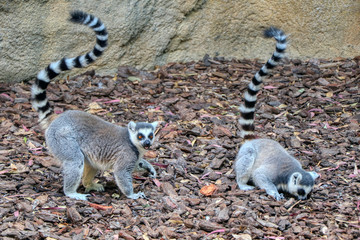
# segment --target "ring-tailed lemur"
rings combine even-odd
[[[265,37],[269,38],[274,37],[276,41],[276,50],[270,58],[255,75],[249,85],[244,95],[244,104],[240,106],[241,117],[238,121],[242,128],[242,137],[247,140],[241,147],[236,158],[235,167],[237,184],[241,190],[249,190],[255,188],[246,184],[251,181],[260,188],[266,190],[266,192],[277,200],[284,198],[278,191],[288,192],[299,199],[306,199],[308,194],[312,191],[314,185],[314,181],[319,175],[314,172],[307,172],[303,170],[300,162],[286,152],[286,151],[280,144],[273,140],[267,139],[255,139],[254,130],[254,120],[255,106],[257,98],[256,96],[261,87],[262,81],[262,77],[267,75],[270,69],[274,68],[283,57],[287,44],[287,38],[283,31],[272,27],[264,32]]]
[[[92,51],[74,58],[66,58],[52,63],[38,73],[37,78],[32,87],[32,106],[39,114],[40,125],[45,129],[45,136],[47,145],[55,158],[62,162],[64,182],[64,192],[66,196],[77,199],[86,200],[87,194],[81,194],[76,192],[81,180],[85,188],[85,192],[92,190],[104,191],[104,187],[92,181],[98,170],[113,169],[116,182],[121,191],[129,198],[135,199],[146,196],[142,192],[134,193],[132,183],[132,170],[141,168],[149,171],[152,177],[156,177],[156,172],[152,165],[142,158],[145,152],[151,145],[155,138],[154,133],[158,122],[148,123],[142,122],[136,123],[131,121],[127,127],[120,127],[105,121],[100,118],[85,112],[69,110],[59,115],[55,115],[49,104],[46,94],[46,89],[51,79],[55,77],[62,71],[69,70],[75,67],[82,68],[94,61],[103,53],[107,45],[108,35],[105,25],[96,17],[80,11],[71,12],[70,21],[88,26],[94,30],[97,39],[96,44]]]

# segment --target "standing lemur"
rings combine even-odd
[[[85,188],[85,193],[91,190],[104,191],[104,187],[100,184],[93,182],[94,177],[98,171],[112,168],[116,182],[121,191],[129,198],[135,199],[146,196],[142,192],[134,193],[132,183],[132,173],[135,168],[142,168],[150,172],[152,177],[156,177],[155,169],[143,157],[144,153],[151,145],[155,138],[155,130],[158,123],[135,122],[131,121],[126,128],[112,124],[86,112],[69,110],[59,115],[54,114],[46,96],[46,89],[51,80],[62,71],[69,70],[75,67],[82,68],[95,61],[106,49],[108,37],[105,25],[96,17],[80,11],[71,12],[70,21],[91,27],[96,35],[96,44],[90,52],[74,58],[64,58],[56,62],[52,62],[49,66],[39,72],[31,90],[33,107],[39,114],[39,121],[45,132],[47,146],[56,159],[62,162],[64,181],[63,185],[65,196],[86,201],[87,194],[76,193],[81,181]]]
[[[304,171],[299,161],[287,153],[285,149],[276,141],[268,139],[255,139],[254,130],[254,120],[255,106],[257,98],[256,96],[261,88],[262,81],[262,77],[267,75],[269,70],[275,67],[283,57],[287,44],[287,38],[283,31],[272,27],[268,29],[264,33],[265,37],[269,38],[274,37],[276,41],[276,50],[271,57],[254,76],[247,89],[244,95],[244,104],[240,106],[241,118],[238,120],[242,128],[242,136],[247,140],[241,147],[237,155],[235,163],[236,179],[241,190],[249,190],[255,188],[246,184],[251,181],[260,188],[266,190],[267,194],[272,195],[277,201],[284,197],[278,191],[288,192],[299,199],[306,199],[308,194],[312,191],[314,184],[314,180],[318,177],[318,173]]]

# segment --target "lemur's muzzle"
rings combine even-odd
[[[151,142],[149,140],[145,140],[147,141],[144,141],[143,146],[145,149],[149,149],[151,145]]]

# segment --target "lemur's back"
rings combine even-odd
[[[284,172],[291,172],[301,169],[301,166],[299,162],[287,152],[285,150],[279,143],[273,140],[269,139],[253,139],[255,140],[248,141],[243,144],[243,147],[251,146],[256,152],[256,160],[253,169],[255,169],[261,166],[267,169],[268,173],[273,172],[273,174],[269,174],[269,176],[273,175],[274,176],[278,176],[279,171]]]
[[[85,112],[71,110],[73,111],[67,111],[58,116],[49,126],[45,134],[46,139],[48,146],[52,152],[56,151],[61,148],[57,145],[61,142],[63,143],[65,139],[68,139],[67,143],[75,145],[72,147],[79,147],[84,154],[93,164],[98,165],[96,162],[100,162],[107,163],[107,165],[112,165],[119,156],[118,152],[132,152],[133,147],[128,140],[127,128],[117,126],[105,121],[98,117]]]

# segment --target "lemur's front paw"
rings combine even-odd
[[[104,186],[100,184],[96,183],[91,183],[93,184],[89,185],[85,188],[85,192],[87,193],[93,190],[95,191],[99,191],[100,192],[104,191]]]
[[[131,199],[146,198],[146,196],[143,192],[139,192],[135,194],[136,193],[134,193],[128,196],[127,197]]]
[[[277,195],[276,198],[277,201],[284,199],[284,195],[281,193]]]
[[[278,201],[282,200],[283,198],[284,200],[284,195],[281,193],[276,192],[274,193],[269,193],[269,195],[270,195],[276,199]]]
[[[89,194],[82,194],[78,193],[74,192],[76,193],[70,193],[64,194],[67,196],[71,198],[79,200],[83,200],[87,201],[87,196],[88,198]]]
[[[152,169],[149,169],[149,174],[150,172],[149,177],[154,178],[158,177],[157,176],[157,174],[154,168],[150,168]]]

